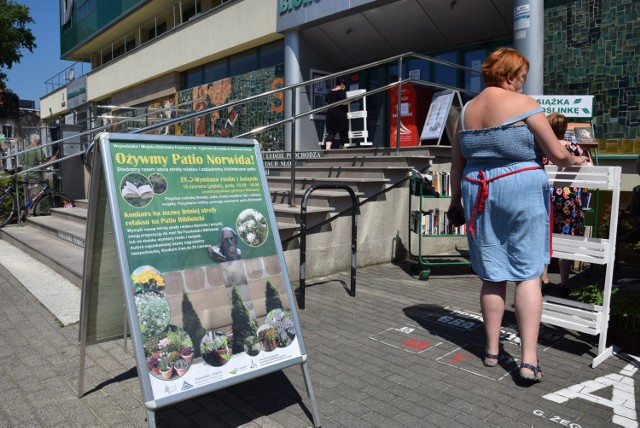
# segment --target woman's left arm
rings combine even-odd
[[[462,156],[459,139],[460,125],[459,118],[456,127],[456,131],[452,143],[452,161],[450,181],[451,187],[451,204],[461,205],[461,183],[463,170],[466,164],[466,159]]]

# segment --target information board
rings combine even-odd
[[[302,364],[306,376],[306,354],[293,294],[286,268],[258,144],[255,140],[104,133],[99,136],[98,146],[102,168],[93,171],[92,182],[101,174],[107,191],[126,311],[145,405],[151,410],[253,378],[296,364]],[[90,227],[93,234],[102,234],[100,223]],[[316,421],[318,410],[307,382]]]
[[[455,93],[454,91],[448,90],[446,91],[442,91],[434,94],[428,111],[424,126],[421,133],[420,140],[440,139],[447,124]]]

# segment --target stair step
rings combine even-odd
[[[321,178],[325,177],[332,178],[355,178],[359,177],[366,178],[384,178],[391,174],[399,174],[403,176],[409,173],[413,168],[405,165],[385,166],[351,166],[333,165],[333,162],[331,166],[315,165],[296,167],[296,173],[306,177]],[[269,177],[274,176],[290,176],[291,171],[291,167],[269,167]]]
[[[415,154],[405,153],[406,148],[397,156],[394,149],[376,150],[366,149],[362,151],[358,151],[353,149],[345,150],[337,150],[325,151],[321,157],[312,157],[297,159],[304,166],[367,166],[372,167],[405,166],[421,169],[431,164],[436,157],[429,154],[424,153],[428,151],[424,146],[413,151],[420,152]],[[272,158],[265,158],[265,166],[270,170],[269,161],[282,159],[278,157]],[[290,156],[289,152],[281,155],[284,160],[289,160],[284,157]],[[437,146],[433,146],[428,148],[433,151]],[[437,152],[443,151],[438,147]],[[446,146],[446,147],[450,153],[450,147]]]
[[[71,221],[82,224],[86,224],[87,218],[87,214],[88,210],[86,208],[74,207],[68,208],[51,208],[51,217],[55,217],[66,220]]]
[[[75,221],[71,221],[55,216],[33,216],[28,218],[28,224],[32,225],[48,235],[53,236],[78,246],[83,249],[85,245],[86,227],[86,223],[80,223]]]
[[[19,248],[66,278],[76,286],[82,287],[82,276],[84,260],[84,249],[78,246],[44,233],[37,227],[28,224],[21,227],[14,225],[8,225],[0,229],[0,237],[5,241]]]
[[[349,193],[341,189],[331,190],[333,189],[317,189],[312,192],[309,196],[309,198],[331,198],[350,197]],[[278,195],[279,196],[288,196],[291,188],[270,187],[269,190],[270,194],[274,196]],[[306,193],[308,189],[294,189],[294,195],[302,197]],[[365,194],[362,192],[354,191],[354,195],[357,197],[363,196]]]
[[[326,207],[333,207],[339,211],[347,207],[352,205],[350,194],[346,191],[342,189],[333,190],[317,189],[310,193],[307,197],[307,206]],[[272,187],[270,190],[271,200],[273,204],[289,204],[289,197],[290,189],[286,188],[276,188]],[[292,203],[298,206],[302,203],[303,198],[308,189],[295,189]],[[355,203],[359,203],[361,198],[365,193],[354,190],[354,195],[356,199]]]
[[[74,199],[75,206],[79,208],[83,208],[88,209],[89,200],[87,199],[76,199],[75,201]]]
[[[301,206],[291,206],[287,204],[276,204],[272,204],[274,212],[278,213],[301,214]],[[307,214],[328,213],[335,212],[335,208],[330,207],[307,206]]]
[[[296,223],[278,222],[277,223],[277,227],[279,231],[294,230],[299,229],[300,225]]]
[[[348,183],[353,185],[373,183],[385,184],[390,182],[391,180],[387,178],[375,177],[320,177],[296,176],[295,181],[302,183]],[[290,182],[290,176],[268,176],[268,182]]]

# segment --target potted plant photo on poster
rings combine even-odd
[[[193,344],[191,339],[187,333],[182,329],[171,325],[167,332],[159,336],[154,336],[147,339],[143,344],[147,365],[149,372],[157,378],[167,380],[184,375],[188,370],[193,360]]]
[[[228,345],[228,338],[224,333],[217,331],[215,332],[210,330],[206,333],[201,342],[201,355],[206,363],[212,366],[219,367],[224,365],[231,359],[231,354]]]

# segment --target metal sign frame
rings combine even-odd
[[[92,251],[96,235],[113,233],[124,301],[124,310],[130,330],[143,399],[146,407],[149,426],[154,426],[156,409],[300,364],[311,404],[314,426],[320,426],[316,403],[306,362],[307,354],[286,267],[259,146],[256,140],[103,133],[97,137],[99,154],[92,169],[92,205],[90,203],[85,274],[97,270]],[[158,343],[152,356],[170,358],[165,346],[169,338],[181,334],[188,341],[185,310],[180,309],[180,317],[173,317],[173,309],[184,306],[184,299],[195,302],[199,319],[208,311],[203,305],[211,305],[211,313],[243,306],[251,319],[242,325],[252,325],[256,336],[261,339],[260,331],[272,329],[280,334],[269,347],[264,341],[253,349],[244,347],[244,352],[227,350],[224,358],[211,362],[210,340],[239,336],[232,311],[233,323],[215,324],[219,318],[211,317],[199,327],[206,331],[201,341],[192,340],[192,348],[201,350],[190,359],[186,372],[164,379],[149,368],[149,343]],[[87,326],[88,303],[100,290],[101,280],[84,278],[81,314],[81,380],[79,391],[81,396],[87,333],[100,328]],[[247,265],[264,264],[264,275],[272,280],[281,291],[278,308],[265,313],[270,307],[268,301],[263,306],[265,289],[269,292],[270,281],[260,278],[261,283],[247,281],[246,287],[239,291],[238,285]],[[192,271],[205,271],[205,287],[217,289],[217,301],[189,289],[187,280]],[[134,186],[142,195],[132,197],[129,192],[129,180],[160,175],[166,190],[156,192],[155,181],[148,188],[138,182]],[[145,321],[153,312],[145,312],[142,302],[157,301],[163,315],[168,310],[171,316],[154,317],[166,323],[152,328]],[[257,244],[256,237],[240,233],[247,212],[253,216],[248,222],[257,222],[268,231]],[[155,231],[168,235],[161,252],[158,244],[140,238],[152,223]],[[96,212],[107,211],[108,204],[113,231],[102,231],[103,223],[96,224]],[[233,253],[223,245],[223,229],[234,229],[237,246]],[[217,269],[219,276],[225,280],[213,287],[210,279],[211,271]],[[93,198],[101,186],[106,188],[106,198]],[[138,272],[155,277],[153,281],[139,280]],[[174,210],[165,208],[175,202],[181,207]],[[229,285],[226,281],[234,273],[240,272]],[[219,259],[219,252],[227,250],[226,259]],[[176,281],[177,275],[183,275],[184,282]],[[220,179],[233,184],[222,186]],[[98,255],[99,263],[109,262]],[[203,243],[217,242],[221,245],[208,245]],[[279,329],[286,321],[287,330]],[[92,340],[101,334],[93,332]]]
[[[446,90],[437,92],[433,95],[420,137],[420,141],[431,140],[437,139],[437,145],[441,143],[443,132],[447,131],[449,139],[452,140],[455,131],[452,127],[458,118],[459,110],[452,109],[454,100],[457,100],[459,108],[462,108],[462,100],[459,92],[454,90]]]

